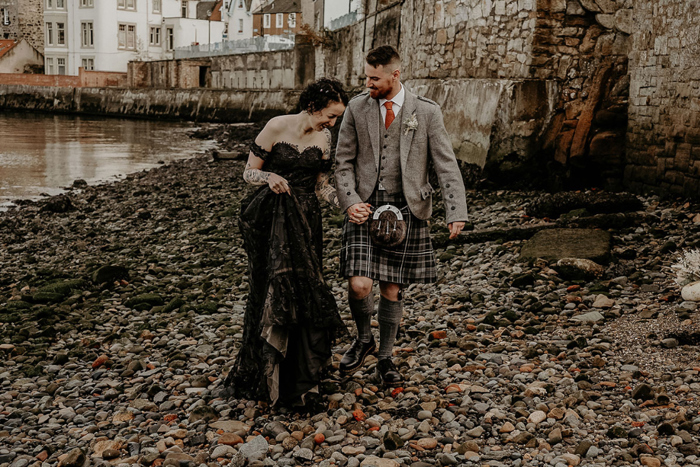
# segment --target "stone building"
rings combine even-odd
[[[282,35],[291,36],[301,31],[304,19],[302,15],[302,0],[276,0],[262,5],[253,15],[253,36],[271,36]]]
[[[43,53],[44,44],[43,23],[43,0],[0,0],[0,39],[8,39],[19,40],[24,39],[36,49]]]

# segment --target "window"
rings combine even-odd
[[[187,18],[188,16],[188,2],[187,0],[183,0],[181,3],[181,14],[182,18]]]
[[[271,24],[271,21],[270,14],[264,14],[264,22],[263,27],[268,28],[270,28]]]
[[[120,9],[125,9],[126,5],[126,0],[118,0],[117,4],[117,8]]]
[[[161,44],[161,28],[159,27],[151,27],[150,30],[150,39],[149,44],[152,46],[160,46]]]
[[[296,13],[289,13],[288,20],[288,24],[290,28],[295,28],[296,26]]]
[[[54,58],[45,58],[45,74],[50,75],[56,74],[55,73],[54,62]]]
[[[56,8],[59,9],[64,9],[65,7],[65,0],[56,0]],[[60,60],[64,60],[65,63],[65,59],[58,59]]]
[[[94,6],[94,0],[81,0],[81,7],[84,8],[93,8]]]
[[[118,0],[117,4],[117,8],[120,9],[134,10],[136,9],[135,0]]]
[[[57,37],[57,45],[66,45],[66,40],[65,23],[56,23]]]
[[[279,28],[283,28],[284,26],[284,14],[282,13],[277,13],[276,16],[276,27]]]
[[[8,9],[2,8],[4,9],[0,9],[0,16],[2,19],[2,24],[8,26],[6,25],[10,25],[10,22],[9,13]]]
[[[46,9],[53,9],[53,0],[46,0]],[[53,63],[53,59],[51,59],[52,61]]]
[[[94,58],[82,58],[82,68],[86,71],[94,71]]]
[[[93,22],[81,22],[82,40],[82,47],[85,48],[94,46],[94,31]]]
[[[174,49],[174,30],[172,27],[168,27],[167,29],[166,27],[166,49],[170,51]]]
[[[118,33],[118,47],[121,49],[125,49],[134,50],[136,42],[136,32],[135,25],[129,24],[119,24]]]
[[[53,23],[47,21],[46,26],[46,44],[50,46],[54,45],[54,40]]]
[[[238,22],[239,20],[238,32],[239,34],[243,33],[244,26],[244,22],[243,19],[239,19]]]
[[[60,75],[66,75],[66,59],[64,58],[57,58],[57,74]]]
[[[161,11],[162,6],[161,5],[161,0],[153,0],[153,12],[156,13],[160,13]]]
[[[238,3],[238,7],[239,9],[243,9],[244,6],[243,1],[244,0],[239,0]]]

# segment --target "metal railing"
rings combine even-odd
[[[231,41],[226,41],[209,44],[202,44],[185,47],[176,48],[174,51],[174,59],[209,57],[213,56],[243,54],[270,51],[287,50],[294,48],[294,37],[280,36],[260,36],[251,38]]]
[[[331,20],[330,26],[329,30],[337,30],[343,28],[352,24],[358,21],[358,11],[354,11],[349,13],[335,19]]]

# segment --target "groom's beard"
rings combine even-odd
[[[370,88],[370,97],[377,100],[383,99],[387,97],[391,91],[391,89],[386,89],[388,90],[381,91],[378,89],[374,88]]]

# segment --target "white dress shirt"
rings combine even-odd
[[[395,116],[399,115],[400,110],[404,103],[405,97],[405,92],[402,84],[399,93],[391,99],[379,99],[380,110],[382,118],[382,122],[385,124],[386,120],[387,108],[384,106],[385,102],[389,101],[393,102],[392,110],[393,110]]]

